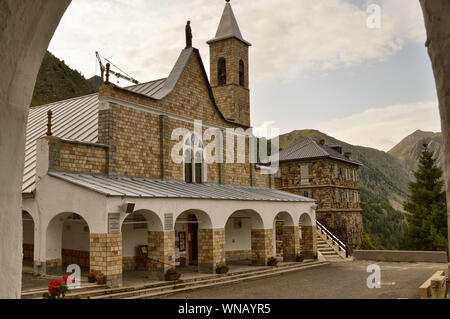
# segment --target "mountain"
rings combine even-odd
[[[103,86],[103,80],[100,76],[96,75],[86,80],[97,90],[99,89],[102,84]]]
[[[408,190],[407,186],[412,177],[399,160],[388,153],[371,148],[352,145],[336,139],[321,132],[316,130],[297,130],[279,137],[280,148],[284,149],[307,137],[318,139],[325,139],[327,144],[332,145],[341,145],[344,151],[350,151],[353,158],[361,162],[363,165],[360,169],[360,176],[361,198],[363,213],[363,220],[366,237],[366,248],[394,249],[398,248],[397,241],[402,232],[406,222],[404,214],[400,211],[403,201],[406,199]]]
[[[434,155],[437,160],[438,167],[443,167],[443,142],[441,133],[429,132],[418,130],[405,138],[388,152],[391,155],[398,159],[406,170],[410,173],[417,170],[420,156],[422,151],[422,145],[423,141],[429,144],[430,150],[433,151]]]
[[[38,74],[32,99],[31,106],[34,106],[46,104],[62,100],[94,93],[96,92],[96,88],[89,83],[77,70],[74,70],[69,67],[62,61],[49,52],[47,51],[42,62],[40,70]]]

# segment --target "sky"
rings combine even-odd
[[[252,44],[250,51],[251,124],[256,128],[277,128],[281,134],[300,129],[316,129],[346,142],[387,151],[415,130],[440,131],[437,97],[431,65],[425,45],[426,35],[419,0],[232,0],[231,4],[244,38]],[[100,73],[95,56],[95,50],[141,82],[167,77],[185,45],[184,25],[190,19],[193,32],[193,46],[199,49],[206,69],[209,70],[209,50],[206,41],[214,37],[225,3],[220,0],[73,0],[54,35],[49,50],[72,68],[78,70],[87,78]],[[378,14],[367,10],[371,4],[376,4],[380,10]],[[125,86],[130,84],[122,79],[118,84]],[[380,28],[368,28],[375,25]]]

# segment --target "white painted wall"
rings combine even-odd
[[[85,228],[88,225],[82,220],[68,220],[64,222],[62,234],[62,248],[73,250],[82,251],[89,251],[89,229],[85,230]]]
[[[23,220],[23,243],[26,244],[34,244],[34,223],[30,215],[24,215]]]
[[[140,245],[148,245],[148,229],[134,229],[133,224],[123,224],[122,227],[122,238],[123,252],[122,250],[123,257],[129,257],[136,256],[137,250],[136,252],[136,247]]]
[[[225,229],[225,250],[228,251],[247,250],[251,250],[251,219],[245,216],[239,217],[232,216],[226,224]],[[242,225],[242,229],[236,229],[234,223],[237,218],[241,219]]]

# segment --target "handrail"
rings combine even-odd
[[[333,244],[338,246],[338,250],[341,251],[341,250],[345,251],[345,255],[347,259],[349,255],[349,250],[347,245],[346,245],[334,235],[325,227],[318,221],[316,219],[316,227],[321,233],[326,235],[326,240],[331,239],[332,243]]]

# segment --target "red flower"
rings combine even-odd
[[[62,283],[60,282],[62,281],[57,280],[53,280],[55,281],[50,282],[51,285],[55,287],[60,287]]]
[[[66,282],[68,281],[68,276],[66,275],[63,276],[63,281]]]

